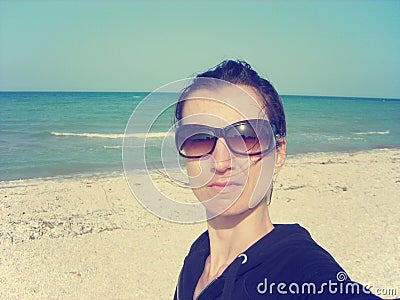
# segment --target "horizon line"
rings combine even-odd
[[[83,91],[75,90],[19,90],[0,90],[0,93],[57,93],[147,93],[149,94],[153,92],[147,91],[95,91],[81,90]],[[327,95],[317,95],[295,94],[283,94],[285,93],[279,94],[278,92],[279,96],[310,97],[314,97],[337,98],[346,98],[369,99],[375,99],[396,100],[400,100],[400,98],[390,97],[382,97],[360,96],[349,96]],[[169,92],[164,92],[167,93]]]

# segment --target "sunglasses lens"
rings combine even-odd
[[[268,122],[249,122],[249,123],[239,124],[229,129],[227,133],[227,137],[228,143],[232,150],[236,152],[241,154],[252,155],[256,155],[261,153],[266,152],[274,147],[273,143],[272,132]]]
[[[190,128],[193,130],[179,130],[176,134],[176,142],[180,153],[184,156],[193,158],[197,157],[198,158],[209,153],[213,150],[215,143],[216,137],[207,133],[196,133],[195,128]]]
[[[256,155],[268,152],[275,147],[274,138],[274,134],[267,120],[250,120],[231,125],[225,128],[225,132],[224,137],[230,149],[237,154],[250,155]],[[177,130],[175,135],[176,145],[181,155],[190,158],[199,158],[207,154],[212,153],[216,144],[217,138],[212,128],[201,125],[192,124],[188,125],[181,125]]]

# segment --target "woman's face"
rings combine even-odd
[[[250,156],[232,153],[228,147],[224,138],[219,138],[216,143],[214,151],[208,156],[201,158],[186,158],[186,166],[190,183],[196,197],[205,205],[209,218],[219,215],[235,215],[243,213],[256,206],[265,197],[271,183],[275,165],[275,150],[266,155]],[[257,92],[252,87],[231,85],[211,90],[198,90],[190,94],[183,107],[183,114],[182,124],[199,124],[217,128],[223,128],[229,125],[240,121],[252,119],[269,119],[262,108],[263,103]]]

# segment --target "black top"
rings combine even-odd
[[[348,276],[331,255],[316,243],[311,237],[307,230],[297,224],[279,225],[259,240],[234,260],[219,277],[212,281],[199,295],[196,300],[222,299],[226,300],[237,299],[243,300],[248,299],[363,299],[381,299],[369,292],[367,288],[350,280]],[[210,244],[207,230],[192,245],[189,253],[185,259],[179,278],[174,298],[176,300],[193,300],[194,291],[205,265],[205,261],[210,253]]]

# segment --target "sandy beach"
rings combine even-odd
[[[206,223],[185,225],[161,220],[143,208],[134,198],[124,177],[124,175],[37,179],[0,182],[0,299],[171,299],[182,263],[191,243],[206,227]],[[270,209],[273,223],[298,223],[307,228],[318,243],[331,253],[352,279],[363,284],[368,284],[375,293],[379,289],[395,289],[400,298],[400,150],[376,150],[349,154],[318,154],[289,157],[276,182]]]

